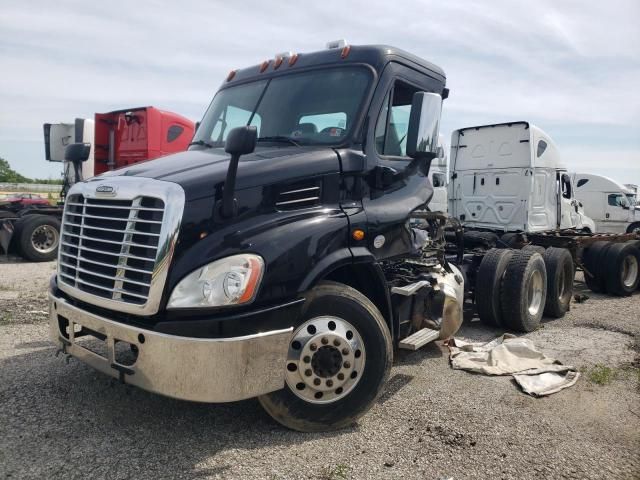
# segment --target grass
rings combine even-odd
[[[320,477],[323,480],[344,480],[348,479],[349,469],[347,465],[343,464],[339,464],[332,468],[328,466]]]
[[[590,382],[600,385],[606,385],[612,382],[617,376],[618,372],[614,369],[602,364],[597,364],[587,372],[587,377]]]
[[[11,323],[12,323],[12,318],[10,313],[0,313],[0,325],[7,325]]]

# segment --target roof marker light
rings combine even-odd
[[[230,81],[235,77],[237,70],[231,70],[228,75],[226,81],[228,82]]]
[[[262,73],[267,69],[270,62],[270,60],[266,60],[262,62],[260,66],[259,72]]]
[[[351,47],[352,46],[348,45],[344,47],[343,46],[341,53],[341,58],[344,59],[349,55]]]
[[[299,56],[298,54],[294,54],[289,58],[288,62],[289,66],[293,66],[297,61]]]
[[[284,58],[281,56],[279,56],[275,58],[274,65],[274,70],[279,68],[283,62]]]

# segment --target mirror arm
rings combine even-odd
[[[225,182],[223,188],[223,196],[221,210],[221,214],[223,218],[230,218],[236,215],[237,209],[237,201],[235,197],[235,185],[240,155],[234,154],[231,157],[229,167],[228,166]]]

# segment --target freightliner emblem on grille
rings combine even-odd
[[[116,193],[116,189],[114,186],[102,184],[96,187],[96,194],[102,196],[114,196]]]

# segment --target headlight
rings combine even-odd
[[[167,306],[168,309],[203,307],[212,307],[250,303],[254,298],[261,280],[264,268],[264,261],[260,256],[252,254],[239,254],[215,261],[192,272],[182,279],[173,290]]]

